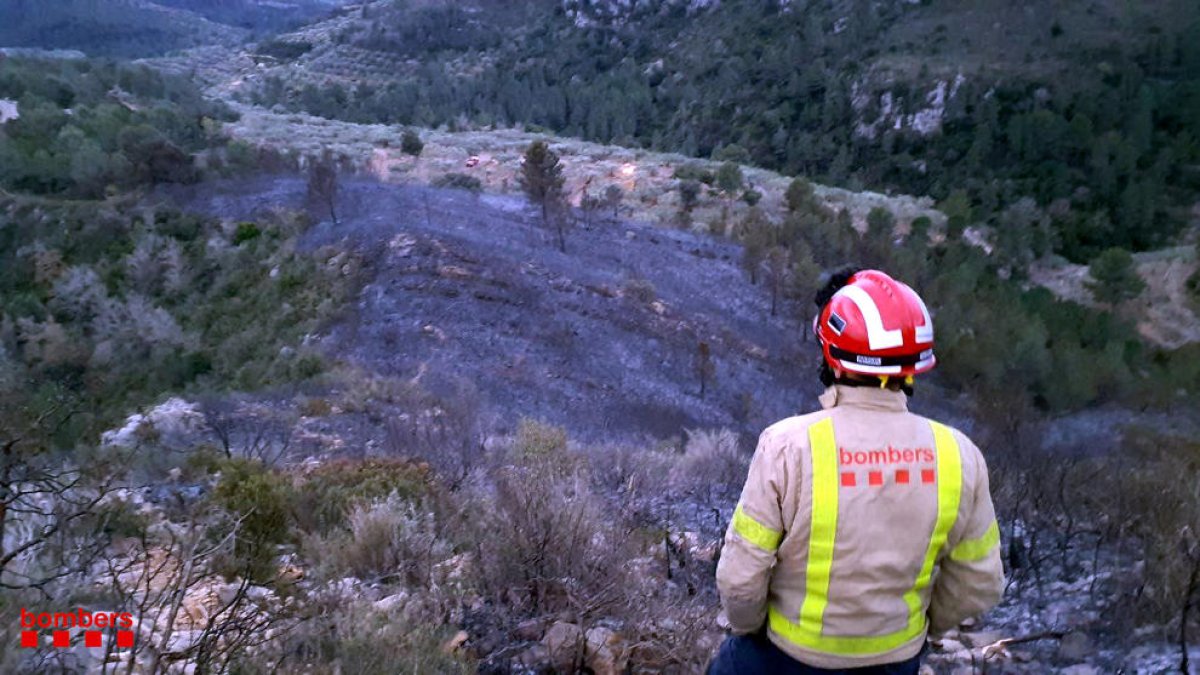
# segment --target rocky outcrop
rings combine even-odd
[[[562,0],[562,7],[567,16],[571,18],[577,27],[586,27],[594,25],[621,25],[647,15],[683,8],[689,15],[719,5],[719,0]],[[785,0],[781,0],[781,4],[787,4]]]
[[[890,89],[881,91],[866,80],[857,81],[852,88],[852,103],[858,120],[855,127],[855,135],[864,138],[874,140],[887,131],[908,132],[923,136],[931,136],[941,131],[949,101],[957,96],[966,79],[960,72],[952,79],[940,79],[922,96],[914,93],[910,100],[895,95]]]

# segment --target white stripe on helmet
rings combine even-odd
[[[932,320],[928,310],[922,298],[914,291],[910,291],[916,300],[922,312],[924,321],[923,325],[916,326],[915,333],[915,339],[918,344],[930,343],[934,341],[934,333]]]
[[[904,345],[901,329],[886,330],[883,325],[881,315],[876,303],[866,291],[859,287],[852,285],[846,285],[837,292],[834,297],[844,296],[850,300],[857,306],[865,321],[870,349],[875,350],[880,350],[898,347]],[[932,322],[927,319],[926,325],[932,333]]]

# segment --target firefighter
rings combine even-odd
[[[933,324],[924,302],[910,287],[877,270],[864,270],[837,274],[816,297],[820,310],[812,326],[823,353],[821,411],[782,420],[763,431],[727,533],[717,572],[718,588],[731,631],[709,668],[710,675],[852,672],[867,675],[917,674],[928,634],[937,635],[992,607],[1001,597],[1003,578],[998,532],[985,462],[976,446],[961,432],[907,411],[914,377],[935,367]]]

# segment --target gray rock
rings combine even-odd
[[[1071,632],[1064,636],[1059,645],[1058,656],[1063,659],[1073,661],[1078,661],[1085,660],[1095,652],[1094,647],[1089,637],[1080,631]]]
[[[526,668],[535,669],[546,664],[550,661],[550,653],[546,646],[540,643],[536,643],[524,650],[515,660]]]
[[[544,633],[545,625],[543,621],[538,619],[531,619],[519,623],[514,631],[514,637],[520,640],[529,641],[536,641],[541,639]]]
[[[933,641],[933,646],[941,652],[950,653],[954,653],[962,651],[966,649],[966,646],[961,642],[955,639],[947,638],[943,638],[938,640]]]
[[[578,625],[558,621],[550,627],[542,639],[542,643],[547,649],[550,663],[558,670],[564,672],[574,672],[584,634]]]
[[[968,646],[972,648],[981,648],[992,644],[1008,636],[1005,632],[999,631],[984,631],[973,633],[962,633],[960,639]]]
[[[628,660],[625,642],[621,636],[611,629],[602,627],[595,627],[586,632],[586,648],[585,661],[586,665],[596,675],[620,675],[625,671]]]

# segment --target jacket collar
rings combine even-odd
[[[907,412],[907,395],[900,391],[895,391],[866,386],[862,387],[854,387],[835,384],[827,389],[819,398],[823,409],[829,409],[838,406],[854,407],[872,410],[895,412]]]

